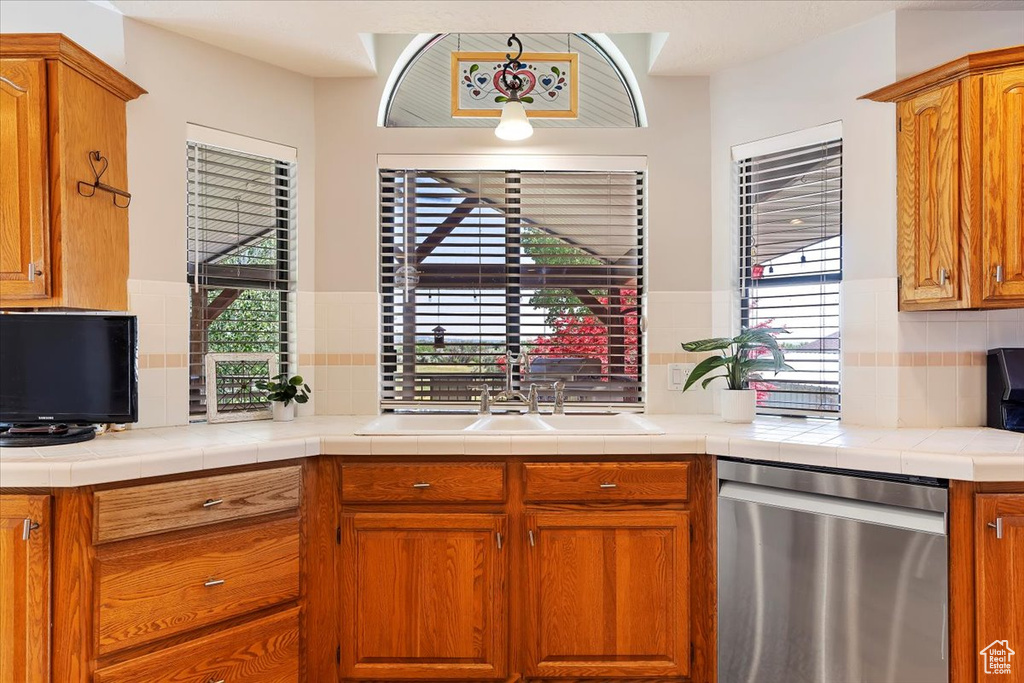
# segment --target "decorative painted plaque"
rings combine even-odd
[[[520,68],[514,72],[525,84],[518,94],[530,118],[576,118],[578,114],[578,53],[522,53]],[[508,100],[509,93],[502,83],[502,73],[507,54],[500,52],[451,52],[451,104],[453,117],[500,117],[503,104]]]

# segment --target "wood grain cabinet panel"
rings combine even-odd
[[[899,129],[897,137],[898,268],[901,286],[901,302],[942,301],[954,302],[959,298],[960,284],[959,253],[959,201],[959,84],[954,83],[942,88],[928,92],[898,104]]]
[[[507,551],[499,534],[505,534],[505,515],[496,514],[439,514],[359,513],[344,515],[341,555],[341,677],[368,680],[423,679],[469,680],[504,677],[507,667]]]
[[[96,169],[105,171],[101,182],[127,192],[126,103],[146,92],[64,35],[63,34],[4,34],[0,46],[0,162],[0,308],[62,308],[127,311],[128,241],[128,210],[114,205],[112,195],[98,189],[91,198],[78,192],[79,182],[93,183],[96,175],[89,154],[97,150],[107,161]]]
[[[50,636],[50,497],[44,496],[2,495],[0,499],[0,681],[7,683],[36,683],[49,680]]]
[[[0,298],[35,299],[47,296],[50,281],[48,187],[46,106],[47,100],[46,65],[43,59],[0,59],[0,206]]]
[[[983,271],[982,276],[985,301],[1015,300],[1024,306],[1024,66],[985,75],[981,78],[983,107],[982,170]]]
[[[346,503],[363,502],[502,502],[505,497],[505,463],[459,463],[447,464],[437,463],[377,464],[354,463],[342,465],[342,498]]]
[[[985,660],[978,658],[978,681],[994,679],[1017,683],[1024,680],[1024,667],[1020,666],[1024,641],[1024,494],[990,493],[977,495],[975,504],[976,572],[976,642],[979,650],[997,641],[1006,641],[1017,653],[1012,659],[1010,673],[995,676],[985,672]]]
[[[219,532],[210,532],[185,540],[140,540],[109,549],[98,549],[96,561],[96,651],[101,655],[200,627],[299,597],[299,526],[296,517]]]
[[[117,664],[97,671],[95,683],[210,683],[214,682],[283,683],[294,683],[299,680],[300,665],[298,609],[294,608],[287,611]]]
[[[539,512],[526,514],[530,546],[526,549],[527,579],[524,598],[526,605],[526,674],[535,677],[686,677],[690,670],[689,562],[689,511],[604,512],[584,511],[579,512]]]
[[[228,474],[210,477],[105,490],[94,493],[94,540],[99,543],[148,535],[174,530],[203,526],[231,520],[297,509],[300,503],[301,467],[297,465],[278,469]]]
[[[902,310],[944,310],[1024,307],[1024,116],[1024,45],[967,55],[863,96],[867,99],[897,104],[897,267],[900,280],[899,303]]]
[[[599,463],[528,463],[524,465],[526,494],[524,499],[528,502],[588,501],[597,502],[650,501],[687,501],[689,463],[680,462],[603,462]]]

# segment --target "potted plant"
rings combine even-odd
[[[282,373],[265,381],[256,382],[256,388],[267,392],[267,398],[272,402],[273,421],[292,421],[294,416],[295,403],[305,404],[309,398],[310,387],[304,381],[300,375],[288,377],[287,373]]]
[[[778,333],[789,333],[786,329],[760,327],[746,329],[733,338],[712,338],[683,343],[682,347],[685,351],[697,353],[719,351],[722,355],[709,357],[697,364],[684,385],[684,392],[700,380],[702,388],[706,388],[714,379],[723,378],[727,380],[727,388],[721,392],[721,416],[726,422],[739,423],[749,423],[753,421],[756,409],[757,390],[750,387],[751,382],[761,379],[760,373],[771,371],[775,373],[794,369],[785,363],[784,355],[775,338]],[[712,375],[717,370],[722,371]]]

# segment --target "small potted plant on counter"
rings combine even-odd
[[[724,421],[735,423],[751,423],[756,413],[757,390],[749,386],[759,380],[762,372],[793,371],[792,367],[785,363],[784,355],[775,337],[778,333],[789,333],[786,329],[759,327],[746,329],[734,338],[712,338],[683,343],[682,347],[686,352],[698,353],[719,351],[722,355],[710,356],[698,363],[690,374],[684,386],[684,392],[699,381],[705,390],[714,379],[723,378],[727,380],[727,388],[721,392],[721,413]]]
[[[308,401],[310,388],[299,374],[288,378],[287,373],[282,373],[265,381],[260,381],[255,384],[258,389],[268,392],[267,397],[272,403],[273,421],[293,421],[296,403],[304,404]]]

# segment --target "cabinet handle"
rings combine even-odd
[[[430,488],[431,484],[428,482],[417,482],[412,485],[413,488],[420,489],[426,489]]]
[[[605,482],[604,483],[600,483],[599,486],[602,489],[613,489],[617,488],[617,483]]]
[[[28,282],[34,282],[36,278],[43,275],[43,271],[37,266],[33,263],[28,263]]]
[[[210,508],[214,507],[223,503],[223,499],[207,499],[202,505],[203,508]]]
[[[20,92],[24,93],[28,92],[28,90],[20,86],[9,79],[0,75],[0,81],[1,81],[7,84],[11,87],[19,91]]]
[[[225,683],[225,679],[219,679],[217,680],[211,679],[207,682],[210,683]]]
[[[502,532],[496,532],[496,539],[497,549],[501,551],[503,544],[503,537],[501,533]]]
[[[535,537],[532,529],[528,531],[528,538],[530,546],[533,547],[536,545],[535,541]]]
[[[1003,517],[997,517],[995,521],[988,523],[988,527],[996,529],[996,539],[1003,539]]]
[[[33,522],[30,518],[25,518],[23,524],[23,531],[22,535],[23,541],[30,541],[31,532],[39,528],[39,523]]]
[[[205,582],[204,585],[206,587],[213,587],[225,584],[225,580],[221,579],[212,579]]]
[[[945,286],[947,282],[948,278],[948,271],[944,268],[940,268],[938,273],[939,285],[941,286]]]
[[[1004,270],[1002,264],[996,265],[995,270],[995,279],[997,283],[1002,283],[1004,280]]]

